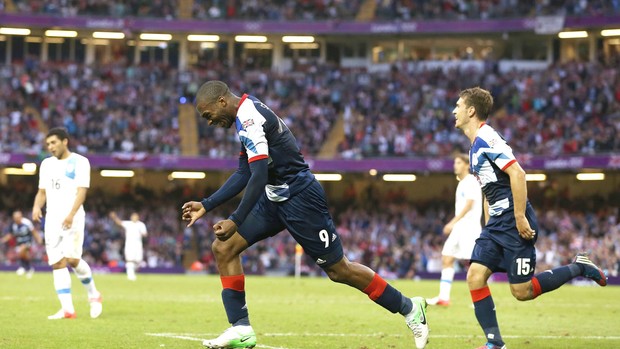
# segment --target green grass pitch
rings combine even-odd
[[[202,348],[200,340],[217,335],[228,326],[220,297],[219,278],[214,276],[156,275],[139,275],[138,282],[128,282],[123,275],[95,275],[97,286],[104,294],[104,312],[100,319],[90,319],[85,290],[73,275],[73,295],[78,317],[74,320],[49,321],[45,318],[59,309],[59,304],[54,292],[51,273],[37,273],[31,281],[11,273],[0,273],[0,348]],[[300,279],[265,277],[247,277],[246,284],[251,320],[258,337],[257,348],[278,349],[356,349],[415,348],[412,337],[401,316],[391,314],[373,303],[362,293],[343,285],[338,285],[321,278]],[[495,301],[502,333],[510,349],[577,348],[620,348],[620,287],[588,287],[567,286],[531,302],[520,303],[510,296],[507,283],[493,283],[491,287]],[[464,282],[455,282],[453,289],[453,304],[448,308],[429,307],[427,315],[431,329],[430,349],[475,348],[485,342],[477,324]],[[438,290],[438,281],[393,281],[394,285],[408,295],[435,296]]]

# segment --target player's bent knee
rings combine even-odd
[[[511,292],[513,296],[513,297],[519,301],[527,301],[533,299],[531,293],[529,289],[525,287],[521,287],[517,288],[511,287]]]
[[[235,250],[235,246],[231,242],[231,240],[223,241],[216,239],[212,245],[212,251],[216,259],[220,260],[228,258],[232,258],[236,256]]]
[[[349,269],[349,261],[343,258],[343,259],[335,264],[324,269],[329,278],[334,282],[339,283],[346,283],[350,274]]]

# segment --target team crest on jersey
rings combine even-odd
[[[243,120],[242,125],[243,129],[246,129],[251,126],[254,125],[254,120],[252,119],[248,119],[244,121]]]

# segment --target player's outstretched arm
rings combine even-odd
[[[1,240],[0,238],[0,242],[3,243],[3,244],[8,242],[13,236],[11,233],[7,233]]]
[[[122,222],[116,214],[115,212],[110,212],[109,214],[109,218],[117,225],[121,227],[122,227]]]
[[[535,233],[531,228],[529,223],[525,215],[527,196],[527,189],[525,176],[525,172],[521,167],[518,162],[514,162],[503,171],[508,174],[510,178],[511,189],[513,197],[513,206],[517,229],[522,238],[530,240],[534,237]]]
[[[43,206],[45,205],[46,199],[46,193],[45,189],[40,188],[37,193],[35,197],[34,204],[33,203],[32,217],[33,221],[38,222],[40,222],[43,217],[42,210]]]

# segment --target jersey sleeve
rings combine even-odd
[[[147,231],[146,227],[144,223],[141,223],[140,226],[140,231],[139,231],[142,236],[146,236],[147,235]]]
[[[76,175],[76,179],[75,177],[77,187],[88,188],[90,187],[90,175],[91,169],[90,164],[88,159],[83,156],[77,164]]]
[[[236,128],[240,140],[248,157],[248,162],[269,158],[268,144],[263,126],[266,120],[256,109],[253,102],[250,100],[246,100],[239,108],[236,120]]]
[[[499,134],[493,130],[485,135],[485,137],[479,139],[476,154],[478,157],[485,156],[499,168],[504,171],[511,165],[517,161],[513,154],[513,152],[511,148]]]
[[[34,229],[34,226],[32,222],[29,220],[25,218],[22,218],[22,220],[23,224],[27,226],[31,233]]]
[[[40,166],[39,173],[39,181],[38,188],[41,189],[46,189],[46,185],[48,182],[47,177],[46,179],[47,173],[47,167],[46,160],[43,160]]]

